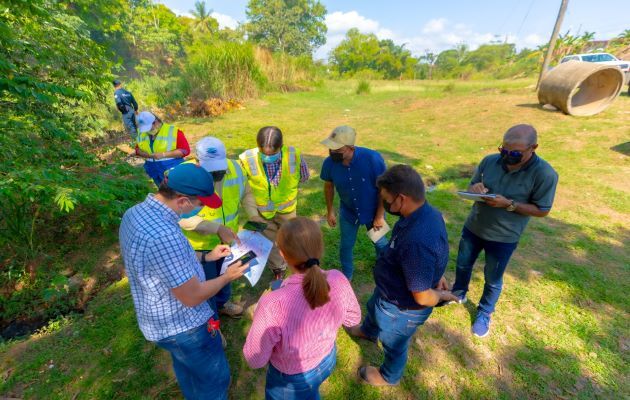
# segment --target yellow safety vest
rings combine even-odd
[[[222,200],[222,207],[215,209],[204,206],[197,215],[205,220],[217,223],[231,228],[234,232],[238,232],[238,216],[241,200],[244,194],[246,181],[240,164],[235,160],[228,160],[228,170],[222,181],[222,193],[215,192]],[[190,230],[182,230],[189,241],[194,250],[212,250],[216,245],[220,243],[220,238],[214,234],[203,234]],[[196,162],[193,160],[186,162]]]
[[[286,214],[296,210],[297,202],[298,186],[300,179],[300,175],[301,155],[299,150],[291,146],[282,146],[281,174],[278,186],[270,184],[261,160],[259,154],[258,148],[248,150],[239,155],[240,162],[247,176],[258,210],[263,217],[267,219],[273,218],[276,213]]]
[[[178,129],[173,125],[163,124],[155,137],[153,144],[153,148],[151,148],[150,136],[147,132],[139,134],[138,139],[138,148],[150,154],[169,152],[177,149],[177,135]],[[166,160],[165,158],[160,160]]]

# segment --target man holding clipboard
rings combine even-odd
[[[355,130],[348,126],[339,126],[321,143],[329,149],[329,156],[324,161],[320,175],[324,182],[324,191],[327,208],[327,220],[330,227],[337,227],[337,219],[333,207],[335,188],[339,195],[340,201],[339,225],[341,233],[340,244],[340,259],[344,275],[351,281],[353,273],[353,250],[356,240],[359,226],[364,225],[368,231],[368,235],[374,244],[377,256],[387,247],[387,239],[384,234],[390,231],[384,218],[384,210],[376,183],[377,177],[384,173],[386,168],[383,158],[378,152],[366,148],[355,146],[356,134]]]
[[[479,305],[476,319],[471,329],[475,336],[484,337],[489,331],[491,316],[501,293],[505,269],[531,216],[538,217],[546,217],[551,209],[559,176],[552,167],[535,153],[538,146],[536,130],[530,125],[521,124],[511,127],[505,134],[498,154],[492,154],[484,158],[479,165],[471,181],[468,191],[457,193],[462,197],[475,200],[462,232],[456,265],[456,279],[452,289],[454,295],[459,297],[459,303],[465,302],[474,263],[482,250],[485,252],[484,289]],[[485,196],[476,198],[480,193]]]

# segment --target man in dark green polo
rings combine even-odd
[[[496,194],[496,197],[475,202],[463,228],[456,265],[456,279],[452,289],[454,294],[459,298],[459,303],[465,302],[474,263],[482,250],[485,252],[484,289],[478,308],[477,316],[472,328],[473,334],[479,337],[488,335],[491,317],[501,293],[505,269],[531,216],[538,217],[546,217],[551,209],[559,176],[552,167],[535,153],[538,146],[536,130],[530,125],[521,124],[511,127],[505,134],[498,154],[487,155],[478,166],[468,188],[469,192]]]

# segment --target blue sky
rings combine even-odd
[[[356,27],[363,32],[375,33],[379,38],[389,38],[400,44],[404,43],[416,55],[423,54],[427,50],[438,52],[449,48],[458,43],[464,42],[474,49],[479,45],[499,38],[517,44],[518,48],[535,46],[548,42],[561,0],[446,0],[436,1],[422,0],[350,1],[346,0],[330,1],[322,0],[328,11],[326,22],[328,27],[327,44],[315,52],[316,58],[327,58],[328,52],[341,41],[349,28]],[[615,36],[625,29],[630,29],[630,0],[570,0],[561,31],[565,32],[570,29],[573,34],[586,31],[595,32],[596,39],[608,39]],[[214,15],[222,26],[234,26],[246,20],[246,0],[232,0],[226,1],[206,0],[207,5],[214,11]],[[195,0],[159,0],[178,14],[184,14],[193,9]]]

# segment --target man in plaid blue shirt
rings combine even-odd
[[[194,164],[181,164],[170,171],[156,195],[148,195],[145,201],[131,208],[124,214],[120,229],[120,245],[140,329],[145,337],[171,353],[174,369],[181,389],[186,399],[226,399],[230,378],[229,368],[218,331],[212,322],[213,313],[206,300],[214,295],[225,285],[243,275],[249,266],[238,263],[228,268],[225,274],[207,281],[200,263],[194,251],[177,224],[181,214],[190,214],[199,211],[203,205],[218,209],[222,201],[214,192],[212,176],[208,172]],[[204,256],[209,261],[225,257],[230,251],[228,245],[218,245],[213,251]]]

